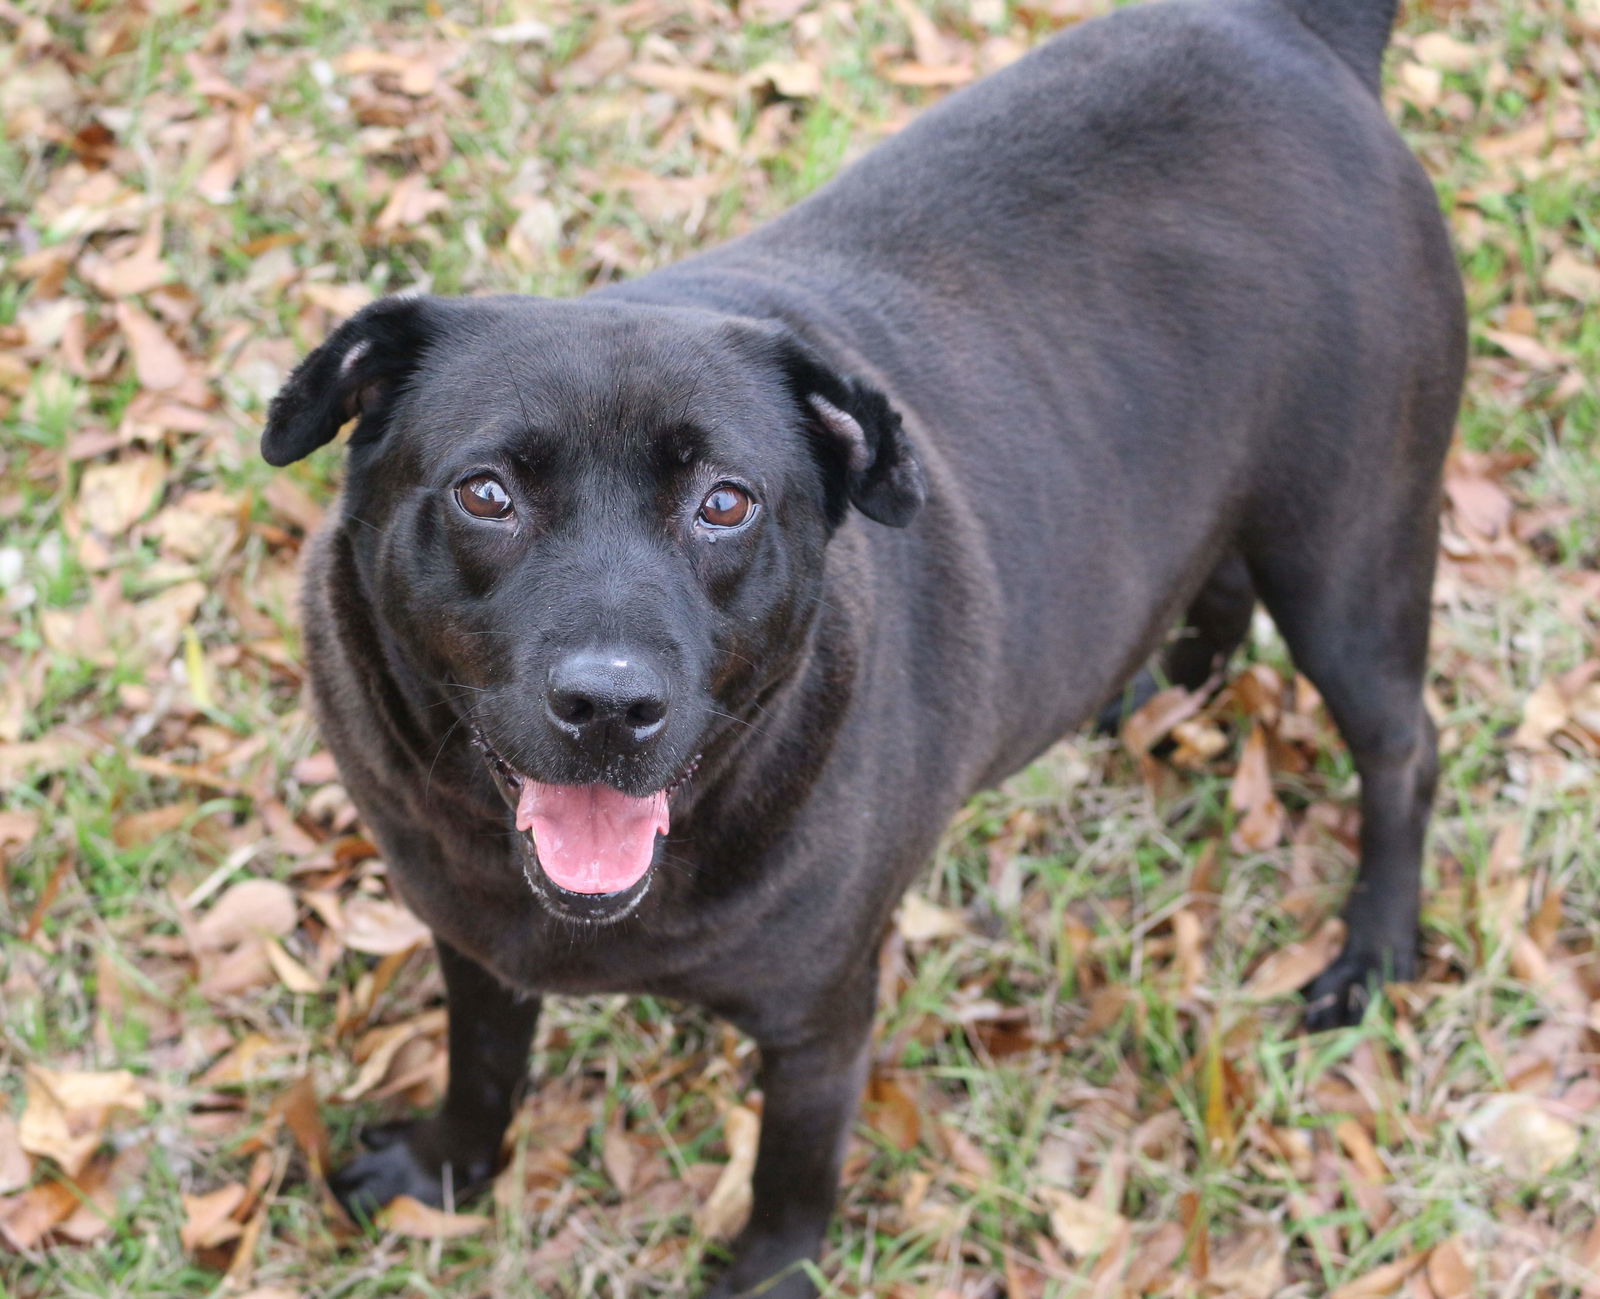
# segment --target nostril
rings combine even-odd
[[[631,726],[641,729],[658,726],[664,719],[666,711],[666,701],[658,697],[652,696],[635,700],[628,708],[625,715],[627,721]]]
[[[593,699],[576,691],[558,689],[550,691],[549,700],[551,711],[559,721],[574,725],[583,725],[594,719],[596,708]]]

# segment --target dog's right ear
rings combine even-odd
[[[269,407],[261,444],[262,457],[274,467],[290,464],[329,442],[349,419],[361,416],[357,437],[377,436],[391,394],[416,368],[437,326],[438,302],[423,296],[398,296],[379,300],[359,310],[296,367]]]

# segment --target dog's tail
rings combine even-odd
[[[1398,0],[1287,0],[1288,7],[1350,66],[1375,94],[1379,91],[1382,60],[1397,13]]]

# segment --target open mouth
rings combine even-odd
[[[631,796],[601,782],[582,785],[554,785],[538,781],[509,765],[478,731],[473,736],[515,810],[516,829],[526,835],[539,870],[557,890],[586,899],[616,898],[635,889],[651,871],[658,845],[670,828],[669,799],[699,765],[697,754],[666,787],[646,796]]]

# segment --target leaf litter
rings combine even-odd
[[[0,127],[32,171],[0,220],[16,307],[1,326],[0,765],[0,1003],[0,1244],[57,1283],[119,1231],[212,1271],[249,1299],[280,1299],[365,1264],[323,1183],[354,1116],[403,1114],[439,1098],[447,1050],[426,932],[395,897],[303,710],[292,610],[299,553],[331,497],[316,468],[268,476],[249,467],[261,406],[307,345],[379,293],[402,287],[576,291],[748,227],[842,159],[809,157],[829,112],[844,114],[853,149],[1100,5],[1069,0],[952,9],[794,0],[686,6],[646,0],[597,15],[563,4],[504,7],[488,28],[445,4],[430,35],[401,23],[311,40],[286,5],[229,5],[195,18],[185,52],[157,60],[134,113],[128,53],[175,32],[162,6],[1,13]],[[1593,196],[1600,22],[1588,7],[1531,0],[1515,60],[1508,18],[1481,0],[1418,4],[1397,39],[1389,108],[1453,198],[1452,221],[1476,288],[1468,438],[1446,469],[1432,695],[1449,771],[1497,728],[1505,747],[1441,807],[1419,979],[1368,1027],[1329,1046],[1295,1038],[1293,993],[1339,946],[1338,896],[1354,860],[1353,784],[1317,695],[1266,645],[1225,684],[1157,694],[1112,743],[1075,742],[971,810],[898,916],[877,1059],[851,1152],[833,1275],[842,1293],[1168,1296],[1600,1294],[1594,1129],[1600,1110],[1600,889],[1591,838],[1600,748],[1600,580],[1592,538],[1600,506],[1551,448],[1594,437],[1593,343],[1581,323],[1600,293],[1595,247],[1575,221],[1526,232],[1505,216],[1530,186]],[[672,1294],[747,1212],[760,1105],[752,1052],[699,1017],[667,1008],[550,1007],[537,1052],[545,1082],[519,1113],[487,1213],[393,1205],[379,1225],[381,1258],[420,1257],[484,1295],[595,1278]],[[564,157],[535,106],[553,98],[597,147]],[[1518,417],[1539,420],[1546,443],[1494,439]],[[472,1252],[485,1237],[524,1245],[499,1266]],[[497,76],[525,88],[503,114],[486,107]],[[309,1203],[332,1243],[308,1243],[298,1226]],[[858,47],[875,105],[837,56]],[[139,1190],[159,1158],[178,1192]],[[1137,853],[1167,858],[1157,885]]]

